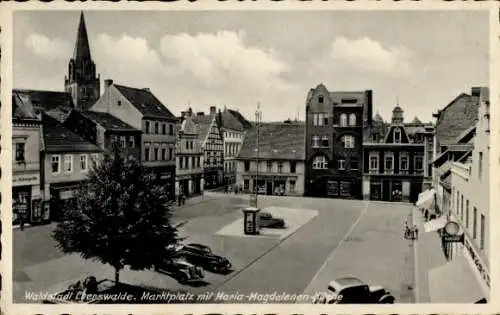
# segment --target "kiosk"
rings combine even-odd
[[[244,234],[249,235],[255,235],[259,234],[259,229],[258,214],[261,210],[255,207],[249,207],[242,210],[244,214],[244,221],[243,219],[244,224],[243,228],[244,230]]]

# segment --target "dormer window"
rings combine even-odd
[[[399,128],[395,128],[394,131],[394,143],[401,143],[401,130]]]
[[[318,103],[322,104],[324,101],[324,97],[322,96],[318,96]]]

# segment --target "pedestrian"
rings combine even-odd
[[[404,226],[404,238],[407,239],[409,238],[409,227],[407,221],[405,221]]]
[[[418,240],[418,236],[419,230],[417,226],[415,225],[413,226],[414,234],[414,239],[417,240]]]
[[[21,214],[20,219],[20,228],[22,232],[24,229],[24,216],[25,215]]]

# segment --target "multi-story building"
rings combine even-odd
[[[306,195],[339,198],[362,198],[362,143],[364,130],[371,125],[372,115],[372,91],[348,92],[331,92],[321,83],[316,88],[309,91],[306,102],[306,170],[305,191]]]
[[[225,107],[221,114],[221,128],[223,133],[224,145],[224,175],[226,184],[236,184],[236,158],[238,155],[244,139],[246,130],[244,125],[234,116],[230,110]]]
[[[141,160],[141,130],[133,127],[114,116],[108,113],[91,111],[72,111],[64,122],[64,125],[90,142],[98,146],[106,152],[112,152],[113,143],[117,143],[120,149],[122,156],[127,159],[132,157],[137,160]]]
[[[433,124],[423,124],[417,117],[410,123],[404,123],[403,110],[398,104],[393,110],[391,122],[386,124],[378,114],[374,120],[374,128],[365,134],[363,145],[363,199],[370,200],[416,202],[424,187],[424,180],[429,180],[431,171],[426,162],[432,160],[429,150],[432,146]]]
[[[40,151],[41,127],[41,115],[36,113],[28,96],[24,94],[13,91],[12,96],[12,204],[13,224],[18,224],[22,215],[23,222],[37,223],[48,220],[48,212],[44,210],[44,205],[43,192],[41,186],[40,170],[41,166]]]
[[[168,193],[169,199],[173,200],[175,196],[175,146],[176,142],[175,127],[177,120],[175,116],[154,95],[147,87],[141,89],[114,84],[112,80],[105,80],[105,89],[103,94],[99,100],[89,110],[97,112],[108,113],[126,123],[136,129],[142,130],[141,149],[141,160],[145,166],[155,173],[159,184],[163,185]]]
[[[183,112],[181,117],[177,126],[176,162],[176,179],[175,188],[176,196],[183,195],[187,197],[203,193],[203,176],[204,154],[198,134],[198,129],[192,118],[192,111],[190,107],[189,112]]]
[[[91,107],[100,97],[100,76],[96,74],[96,66],[92,58],[83,11],[80,16],[79,26],[77,32],[77,36],[74,49],[74,53],[68,64],[68,75],[66,76],[64,81],[65,91],[70,94],[77,109],[81,110],[85,110]]]
[[[302,196],[304,192],[305,164],[305,133],[306,128],[304,122],[290,122],[286,123],[261,123],[258,131],[256,127],[248,131],[237,159],[237,164],[236,183],[242,187],[245,192],[253,193],[256,189],[258,193],[270,195],[274,194],[283,195],[291,195]]]
[[[470,156],[462,162],[456,161],[451,161],[451,186],[450,211],[443,215],[444,219],[439,227],[443,227],[445,223],[455,222],[459,228],[459,235],[463,233],[463,238],[459,241],[448,241],[444,236],[442,240],[443,247],[446,257],[450,260],[444,265],[432,270],[429,275],[430,290],[435,294],[430,296],[433,301],[439,303],[484,303],[490,301],[490,279],[491,275],[490,248],[490,204],[491,200],[490,187],[490,114],[489,92],[488,88],[477,88],[472,91],[477,97],[478,110],[477,114],[476,133],[473,139],[474,147]],[[454,295],[448,294],[452,288]],[[456,297],[462,297],[459,302]]]
[[[199,112],[195,115],[192,116],[198,130],[198,137],[200,140],[204,154],[204,188],[215,188],[224,184],[224,150],[223,135],[221,130],[220,117],[221,115],[216,112],[216,107],[211,105],[210,112],[208,115],[203,112]]]
[[[42,179],[41,184],[43,188],[45,200],[50,200],[49,208],[51,220],[58,220],[63,219],[64,211],[66,207],[73,206],[75,201],[75,192],[79,189],[79,185],[86,180],[88,172],[93,165],[102,159],[102,150],[98,147],[78,135],[67,128],[55,119],[45,114],[42,114],[43,126],[43,132],[41,152],[41,159],[44,165],[41,169]]]
[[[441,213],[447,213],[451,205],[451,166],[453,162],[464,162],[472,154],[473,144],[473,139],[476,131],[477,109],[481,88],[472,88],[470,95],[463,93],[459,95],[441,110],[437,113],[433,115],[436,119],[436,126],[434,134],[434,145],[433,149],[434,159],[431,164],[432,170],[432,185],[434,188],[436,199],[434,210]]]

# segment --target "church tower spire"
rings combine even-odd
[[[91,53],[85,21],[84,14],[85,13],[81,12],[74,50],[73,56],[70,60],[68,66],[68,74],[65,78],[65,91],[71,94],[76,109],[81,110],[85,110],[92,106],[98,99],[100,95],[100,76],[96,74],[96,67],[91,57]]]

